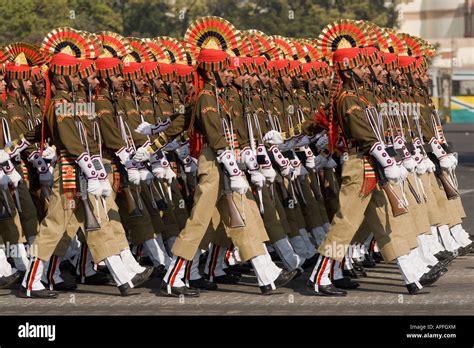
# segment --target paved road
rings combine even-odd
[[[337,315],[349,314],[386,315],[392,314],[407,315],[419,315],[474,314],[474,254],[457,258],[449,267],[449,272],[433,286],[425,289],[418,296],[408,296],[395,264],[379,264],[375,269],[369,270],[369,277],[360,279],[361,287],[353,291],[345,298],[322,298],[311,295],[306,289],[305,283],[309,275],[305,273],[285,288],[270,296],[260,296],[255,277],[246,275],[239,286],[221,285],[219,291],[203,293],[197,299],[183,299],[163,297],[156,290],[159,286],[158,280],[151,281],[145,288],[134,289],[135,296],[123,298],[118,295],[118,290],[112,286],[80,286],[77,292],[60,294],[59,299],[50,301],[21,299],[16,296],[17,291],[0,290],[0,314],[28,314],[47,315],[64,314],[147,315],[190,314],[208,315],[219,314],[281,314],[290,315],[294,314]],[[472,213],[474,206],[474,125],[447,125],[447,138],[454,143],[460,158],[460,165],[457,172],[465,208],[470,215],[462,225],[474,235],[474,218]]]

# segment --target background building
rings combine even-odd
[[[474,122],[474,0],[402,0],[398,6],[400,31],[422,37],[438,45],[438,54],[433,61],[431,72],[433,79],[433,95],[439,99],[439,107],[447,117],[448,121],[457,122]]]

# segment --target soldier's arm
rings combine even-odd
[[[62,102],[56,102],[52,103],[48,111],[49,119],[53,124],[54,129],[57,130],[52,134],[57,134],[59,139],[55,139],[56,142],[60,142],[62,144],[58,144],[58,148],[65,148],[68,153],[73,156],[77,157],[86,151],[85,147],[82,143],[79,131],[77,127],[74,119],[72,115],[68,114],[63,114],[56,112],[57,108]]]
[[[101,134],[103,143],[105,147],[113,151],[117,151],[125,145],[125,143],[122,137],[114,116],[113,106],[109,100],[104,98],[105,99],[98,99],[95,104],[97,117],[98,117]]]
[[[340,101],[339,111],[344,119],[351,135],[352,139],[356,140],[361,151],[367,152],[371,149],[372,145],[378,141],[368,121],[361,102],[358,101],[357,96],[348,95],[343,97]]]
[[[209,145],[214,151],[216,151],[224,149],[228,146],[224,136],[224,133],[222,125],[221,117],[218,112],[216,104],[216,98],[212,96],[206,95],[202,95],[198,102],[198,106],[196,109],[196,118],[199,120]]]

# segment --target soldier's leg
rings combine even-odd
[[[193,259],[202,240],[207,231],[213,215],[220,193],[220,173],[217,166],[216,156],[210,148],[204,148],[199,158],[198,163],[199,182],[196,188],[194,199],[194,204],[189,218],[184,229],[179,234],[172,248],[173,258],[167,273],[164,278],[167,288],[167,293],[171,295],[173,287],[181,288],[185,286],[183,282],[184,274],[187,262]]]
[[[26,185],[22,182],[19,182],[18,189],[19,199],[22,211],[19,213],[21,222],[22,229],[24,234],[27,239],[33,238],[38,232],[38,228],[39,224],[36,209],[29,191]]]

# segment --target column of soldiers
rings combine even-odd
[[[0,234],[5,248],[0,249],[0,287],[7,288],[19,282],[21,298],[56,298],[59,291],[74,291],[78,284],[115,284],[123,297],[155,276],[162,279],[161,294],[196,297],[203,291],[217,290],[219,284],[238,284],[243,273],[254,274],[262,294],[269,294],[310,270],[307,289],[316,296],[342,296],[361,285],[353,279],[366,275],[364,268],[375,267],[378,262],[396,262],[409,294],[415,294],[444,275],[455,256],[472,252],[472,240],[461,225],[465,214],[457,188],[455,172],[457,157],[444,136],[440,120],[428,93],[427,63],[436,50],[427,41],[364,21],[340,20],[326,26],[317,39],[297,39],[266,35],[258,30],[239,30],[222,18],[210,16],[193,21],[182,39],[159,37],[151,39],[127,38],[112,32],[91,33],[63,27],[49,32],[40,46],[14,42],[0,51],[1,128],[0,173]],[[75,275],[75,281],[63,273],[68,271]]]

